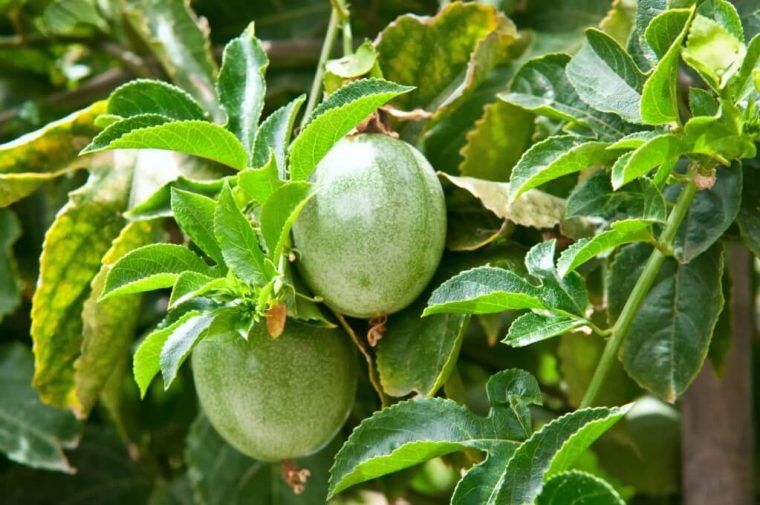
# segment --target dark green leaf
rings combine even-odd
[[[606,149],[609,143],[589,140],[569,135],[550,137],[534,145],[525,152],[513,169],[510,184],[510,193],[512,198],[516,199],[524,192],[565,175],[575,173],[588,168],[605,164],[613,160],[619,155],[619,151]]]
[[[525,263],[529,273],[540,280],[542,284],[540,294],[544,306],[564,313],[582,317],[588,304],[588,298],[584,282],[578,274],[573,272],[561,278],[555,268],[556,240],[549,240],[535,245],[526,255]]]
[[[619,215],[626,217],[643,219],[655,222],[665,222],[667,215],[667,211],[664,198],[648,179],[641,178],[630,183],[618,191],[613,191],[608,172],[601,170],[596,172],[574,189],[567,201],[566,217],[596,216],[610,219]]]
[[[589,447],[594,441],[611,427],[627,412],[628,408],[605,408],[601,407],[576,411],[556,419],[545,425],[518,448],[509,460],[497,486],[489,500],[488,504],[513,505],[520,505],[534,502],[543,489],[545,479],[570,468],[575,459]]]
[[[621,347],[621,358],[627,372],[640,384],[668,401],[674,401],[689,385],[701,368],[708,351],[711,335],[723,305],[721,282],[723,267],[723,247],[718,244],[683,266],[673,259],[666,259],[657,276],[653,286],[633,321],[630,334]],[[608,281],[608,295],[610,314],[616,318],[650,254],[651,246],[636,244],[623,249],[614,262]]]
[[[320,160],[325,156],[335,143],[379,107],[395,97],[412,90],[412,87],[399,85],[388,81],[373,78],[355,81],[339,89],[331,95],[315,109],[306,125],[292,144],[289,152],[290,164],[290,175],[293,180],[307,180]]]
[[[71,473],[75,472],[63,452],[63,448],[71,448],[77,445],[79,437],[79,425],[69,412],[55,409],[41,403],[31,384],[34,364],[32,356],[28,348],[19,343],[7,343],[0,347],[0,395],[3,399],[0,403],[0,452],[4,453],[10,460],[32,467]]]
[[[631,58],[616,41],[599,30],[589,29],[586,33],[587,41],[581,50],[571,59],[566,68],[567,77],[574,87],[581,99],[598,110],[617,114],[627,121],[637,123],[641,122],[640,109],[641,93],[645,78]]]
[[[0,322],[4,316],[13,312],[18,306],[21,300],[21,282],[19,278],[16,262],[13,253],[12,247],[21,234],[21,228],[18,220],[13,212],[7,209],[0,209]]]
[[[274,273],[274,269],[271,263],[267,263],[256,232],[248,220],[237,206],[229,186],[225,186],[221,192],[215,213],[214,224],[215,235],[220,246],[226,264],[234,274],[244,281],[253,284],[263,285]]]
[[[247,164],[247,154],[242,145],[234,135],[220,126],[210,122],[197,120],[173,121],[166,117],[153,114],[146,114],[122,120],[110,125],[94,139],[92,143],[82,150],[82,154],[117,149],[162,149],[185,153],[215,161],[236,169],[244,169]]]
[[[260,116],[263,109],[266,90],[265,74],[269,63],[266,53],[254,33],[254,26],[252,22],[241,35],[227,44],[224,50],[221,67],[216,85],[221,105],[227,116],[227,128],[235,134],[249,154],[248,160],[253,161],[252,154]]]
[[[142,79],[137,79],[119,87],[110,94],[106,113],[125,118],[147,114],[155,114],[174,120],[202,120],[206,118],[206,114],[200,106],[188,93],[177,87],[161,81]]]
[[[628,42],[628,51],[641,69],[647,72],[658,62],[658,56],[647,42],[645,34],[648,26],[655,17],[668,9],[668,0],[641,0],[637,3],[635,26]]]
[[[540,298],[540,291],[524,279],[511,271],[499,268],[489,267],[478,267],[463,272],[453,277],[434,290],[423,313],[423,316],[442,313],[481,314],[500,312],[508,310],[529,309],[541,309],[545,308]]]
[[[707,90],[699,88],[689,88],[689,108],[693,116],[715,116],[719,111],[719,104],[716,98]]]
[[[625,503],[615,490],[608,484],[599,478],[587,473],[576,471],[570,471],[561,473],[551,478],[545,485],[543,490],[536,500],[536,505],[625,505]]]
[[[743,190],[741,200],[741,207],[737,218],[737,222],[743,241],[752,252],[756,256],[760,257],[760,171],[755,165],[748,165],[743,168]]]
[[[286,163],[287,149],[296,118],[305,99],[305,95],[301,95],[284,106],[276,110],[263,121],[257,131],[253,152],[253,167],[261,167],[268,163],[271,149],[274,154],[279,176],[283,180],[286,176]]]
[[[74,362],[80,352],[82,337],[82,307],[90,292],[90,283],[100,267],[102,258],[124,225],[121,213],[126,207],[132,175],[132,166],[116,166],[94,172],[86,185],[70,194],[68,203],[59,211],[53,224],[46,233],[40,263],[40,273],[32,303],[32,334],[35,351],[35,375],[34,384],[44,401],[60,407],[68,406],[74,378]]]
[[[214,235],[214,216],[216,204],[212,199],[194,192],[185,191],[171,187],[171,205],[174,216],[181,230],[205,253],[219,265],[223,265],[224,261],[218,244]]]

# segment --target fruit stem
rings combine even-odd
[[[586,392],[579,407],[584,408],[592,406],[601,387],[605,381],[622,343],[629,332],[635,317],[649,292],[666,257],[659,248],[654,248],[645,266],[612,329],[612,336],[608,341]],[[691,177],[681,192],[658,240],[662,244],[671,249],[678,230],[688,211],[697,192],[697,188]]]
[[[303,129],[308,121],[309,117],[317,104],[320,96],[326,61],[332,53],[336,41],[338,29],[340,23],[340,14],[333,3],[333,7],[325,37],[309,95],[306,107],[300,125],[300,129]]]

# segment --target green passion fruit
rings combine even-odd
[[[307,326],[289,319],[283,333],[276,339],[270,337],[264,324],[256,324],[247,341],[236,334],[210,336],[201,340],[192,353],[194,381],[202,408],[211,423],[223,438],[235,448],[253,458],[264,461],[275,461],[305,456],[316,452],[329,442],[344,423],[353,404],[357,381],[356,351],[344,331]]]
[[[364,318],[393,313],[406,307],[423,291],[437,268],[444,250],[446,230],[446,211],[443,191],[434,170],[422,154],[409,144],[382,134],[361,134],[341,139],[319,163],[312,177],[318,191],[305,207],[293,227],[293,240],[297,253],[299,270],[310,289],[334,309],[349,316]]]

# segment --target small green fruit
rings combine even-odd
[[[192,358],[195,387],[205,414],[221,436],[237,449],[253,458],[264,461],[274,461],[305,456],[316,452],[331,440],[345,421],[353,403],[357,381],[356,352],[344,331],[310,327],[289,319],[283,332],[277,340],[270,337],[264,324],[255,325],[247,342],[235,334],[211,336],[203,339],[193,351]]]
[[[300,271],[310,289],[334,309],[349,316],[367,318],[377,315],[394,313],[406,307],[421,293],[432,277],[440,261],[445,244],[446,226],[446,212],[443,191],[432,167],[414,147],[402,141],[380,134],[361,134],[344,138],[338,142],[318,165],[312,178],[317,187],[317,193],[306,206],[293,227],[293,240],[298,253]]]

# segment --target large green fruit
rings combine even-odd
[[[213,336],[202,339],[192,354],[193,372],[197,393],[206,416],[215,428],[233,447],[258,460],[273,461],[304,456],[316,452],[331,440],[345,421],[354,400],[357,378],[356,352],[344,331],[313,328],[288,319],[284,332],[276,339],[270,338],[263,323],[256,325],[246,341],[236,334]]]
[[[293,227],[293,240],[298,253],[298,265],[303,277],[313,292],[321,296],[329,306],[347,315],[365,318],[381,314],[389,314],[405,308],[421,293],[432,277],[440,261],[445,243],[446,227],[446,212],[443,191],[432,167],[414,147],[402,141],[380,134],[362,134],[344,138],[336,144],[318,165],[312,178],[319,190],[306,206]]]

